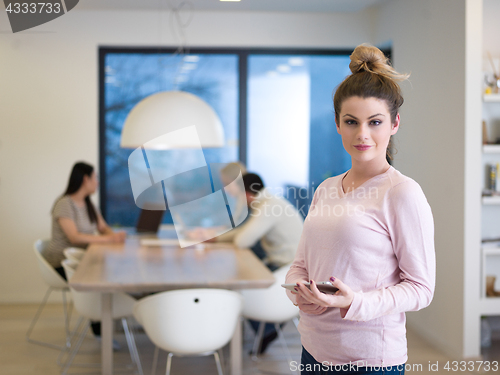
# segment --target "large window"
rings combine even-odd
[[[186,91],[199,96],[212,106],[220,117],[224,128],[226,144],[223,148],[202,150],[207,164],[229,162],[239,160],[246,164],[249,170],[260,174],[267,186],[284,195],[296,204],[308,204],[314,189],[326,178],[343,172],[350,168],[350,157],[344,150],[335,128],[332,100],[332,92],[348,73],[349,51],[306,51],[219,49],[192,49],[185,55],[175,54],[173,50],[109,48],[100,48],[100,133],[101,209],[106,219],[111,225],[134,226],[140,211],[135,205],[128,175],[128,157],[133,150],[120,148],[120,135],[125,120],[129,112],[139,101],[156,92],[175,89]],[[176,158],[173,151],[170,162],[181,163],[190,159],[185,153]],[[306,192],[300,197],[287,194],[290,187]],[[172,219],[167,211],[163,222],[171,223]]]
[[[101,81],[101,114],[100,136],[101,148],[101,207],[106,219],[111,225],[134,226],[141,210],[135,206],[128,171],[128,158],[133,150],[120,148],[120,137],[124,122],[131,109],[142,99],[157,92],[176,89],[192,93],[205,100],[218,114],[224,127],[226,144],[223,148],[204,149],[203,153],[207,164],[232,162],[239,159],[238,120],[238,56],[234,54],[207,53],[182,55],[155,51],[113,50],[101,49]],[[198,157],[197,153],[183,150],[178,152],[173,151],[157,153],[162,163],[189,163],[190,159]],[[203,178],[201,173],[181,180],[204,189],[203,183],[196,183]],[[168,212],[163,221],[171,224],[172,219]],[[182,190],[182,186],[174,186],[170,188]],[[154,157],[154,151],[149,154]]]

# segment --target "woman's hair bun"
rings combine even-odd
[[[367,44],[363,44],[356,47],[350,57],[351,61],[349,65],[350,70],[354,74],[361,72],[367,72],[380,75],[397,81],[402,81],[408,78],[408,75],[396,72],[390,64],[388,59],[379,48]]]

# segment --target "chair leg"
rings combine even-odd
[[[287,358],[288,363],[289,365],[292,361],[292,359],[289,351],[286,342],[283,332],[281,329],[280,324],[276,323],[275,324],[275,328],[278,334],[278,337],[280,341],[284,351]],[[295,372],[291,370],[291,366],[290,369],[290,370],[293,374]]]
[[[215,350],[214,355],[218,372],[218,375],[223,375],[222,369],[221,366],[221,362],[219,357],[219,353],[216,351]]]
[[[169,353],[167,358],[166,371],[166,375],[170,375],[171,363],[173,355],[173,353]]]
[[[58,366],[64,366],[64,363],[62,363],[62,359],[66,353],[70,350],[71,345],[71,341],[72,341],[74,336],[82,329],[82,323],[86,322],[85,321],[83,317],[79,317],[76,323],[76,326],[73,332],[71,332],[69,338],[68,337],[69,342],[69,346],[68,344],[65,348],[62,348],[59,354],[56,362],[57,362]]]
[[[227,369],[227,365],[225,359],[224,352],[224,348],[222,348],[218,350],[219,357],[222,365],[222,370],[225,372]]]
[[[253,361],[258,359],[258,354],[260,350],[264,333],[264,331],[266,323],[264,322],[260,322],[259,326],[254,342],[252,350],[252,357]]]
[[[80,334],[76,343],[73,347],[72,345],[71,351],[63,369],[61,371],[61,375],[66,375],[79,349],[81,345],[90,326],[90,323],[87,319],[85,326],[85,327]]]
[[[55,349],[62,350],[64,346],[54,344],[37,340],[31,339],[31,335],[34,328],[41,314],[41,313],[45,306],[49,297],[53,290],[53,288],[49,287],[41,303],[38,308],[36,313],[30,325],[26,334],[26,341],[35,344]],[[66,309],[64,309],[65,315],[65,321],[67,318],[66,313]],[[66,337],[66,346],[68,342],[67,334]]]
[[[155,350],[153,359],[152,370],[151,374],[154,375],[156,374],[157,365],[159,352],[159,347],[157,346],[155,346]]]
[[[122,323],[124,330],[132,362],[136,365],[137,368],[140,375],[143,375],[143,372],[141,363],[134,337],[132,330],[130,329],[126,318],[122,318]]]
[[[72,304],[69,304],[69,308],[68,305],[66,295],[66,290],[62,290],[63,300],[63,307],[65,319],[66,340],[66,347],[70,347],[71,336],[70,327],[70,323],[72,312]]]

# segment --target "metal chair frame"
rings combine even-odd
[[[71,344],[71,348],[63,349],[59,355],[58,362],[62,363],[61,375],[68,375],[69,367],[99,368],[101,367],[101,363],[74,363],[73,361],[78,353],[88,331],[90,326],[90,320],[80,317],[79,323],[78,323],[73,335],[71,337],[75,341]],[[142,366],[137,348],[133,331],[129,325],[127,318],[121,318],[121,322],[123,327],[132,363],[131,365],[125,365],[120,371],[126,370],[143,375]],[[99,370],[96,374],[101,374]]]
[[[96,312],[96,302],[100,297],[100,293],[88,292],[78,292],[70,288],[77,311],[81,314],[87,307],[91,307],[79,321],[73,335],[71,335],[71,340],[76,334],[75,341],[71,345],[61,351],[58,361],[62,361],[62,359],[66,353],[67,357],[62,366],[61,375],[67,375],[71,366],[80,367],[100,367],[100,364],[90,363],[92,364],[74,364],[73,361],[81,346],[90,326],[90,319],[97,319],[98,312]],[[115,317],[121,319],[122,325],[124,330],[131,359],[136,371],[141,375],[143,375],[142,367],[133,332],[129,327],[125,314],[123,311]],[[71,259],[66,259],[61,263],[66,273],[68,280],[71,278],[79,262]],[[125,300],[133,300],[132,297],[122,294],[117,294],[117,297],[125,298]],[[130,316],[133,314],[130,309]],[[126,367],[130,370],[130,365]]]
[[[27,342],[43,346],[54,349],[61,350],[70,345],[70,338],[71,334],[69,328],[72,311],[72,303],[67,301],[66,294],[69,290],[69,287],[54,287],[46,280],[45,280],[49,285],[44,297],[36,312],[34,317],[31,322],[25,337]],[[62,293],[64,315],[66,335],[66,341],[64,345],[59,345],[39,340],[32,339],[31,336],[35,326],[50,296],[53,291],[61,291]],[[39,262],[44,264],[47,268],[47,272],[50,272],[51,267],[42,256],[41,252],[48,244],[49,240],[37,240],[34,244],[34,250]],[[62,284],[67,282],[54,270],[53,272],[52,278],[60,278],[59,282]],[[42,267],[41,263],[39,267]]]

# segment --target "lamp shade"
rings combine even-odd
[[[224,147],[224,131],[220,119],[213,109],[203,100],[197,96],[183,91],[166,91],[151,95],[142,100],[131,110],[126,119],[122,131],[120,144],[122,148],[134,148],[141,147],[159,149],[190,148],[205,147]],[[161,137],[171,132],[193,126],[195,126],[198,137],[188,137],[176,138],[175,142],[168,142],[168,136]],[[163,142],[148,142],[156,138],[166,140]]]

